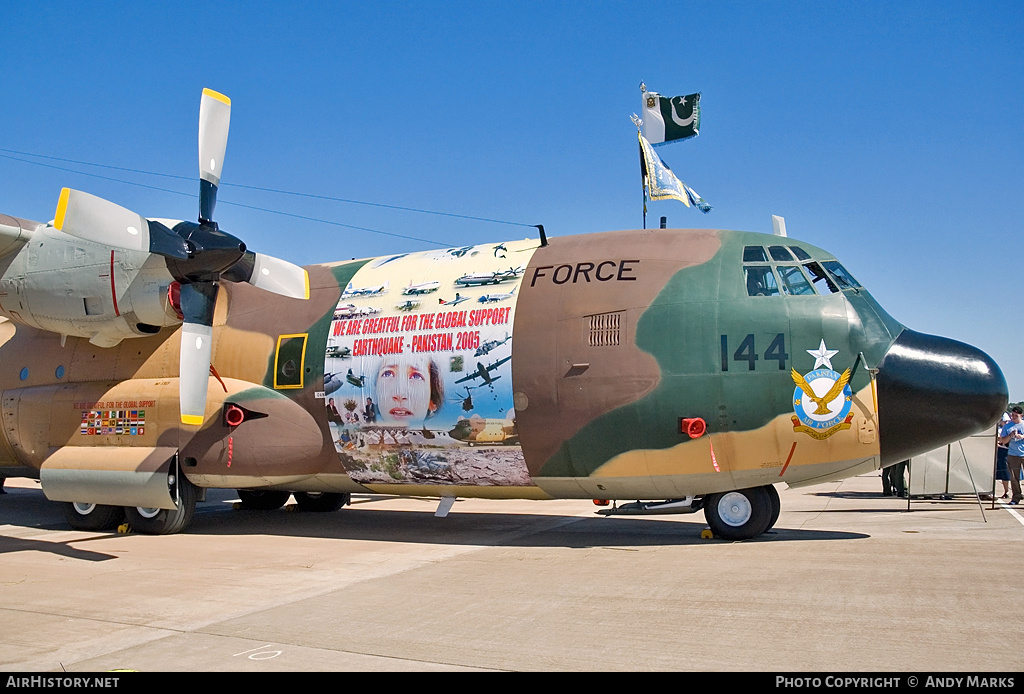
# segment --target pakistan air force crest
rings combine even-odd
[[[831,358],[839,351],[827,349],[823,339],[818,350],[805,350],[815,358],[814,370],[802,375],[792,368],[791,375],[796,386],[793,398],[795,416],[791,417],[796,431],[803,432],[818,440],[824,440],[839,431],[850,428],[853,416],[850,411],[852,406],[852,393],[849,383],[851,373],[849,368],[841,374],[832,369]]]

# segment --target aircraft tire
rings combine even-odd
[[[765,530],[765,532],[773,528],[779,517],[781,510],[781,503],[778,492],[774,486],[775,485],[766,485],[764,488],[767,492],[772,505],[770,517],[768,525]]]
[[[296,492],[294,497],[298,506],[301,511],[318,512],[331,512],[336,511],[349,502],[350,498],[350,494],[344,493],[326,493]]]
[[[769,493],[763,486],[710,495],[704,504],[705,517],[714,535],[727,540],[743,540],[750,539],[765,532],[768,528],[772,513],[772,504]]]
[[[241,503],[241,508],[245,510],[275,510],[280,508],[285,505],[291,495],[291,492],[272,490],[237,490]]]
[[[183,475],[178,475],[178,486],[179,506],[175,509],[162,509],[135,507],[125,507],[125,514],[133,531],[146,534],[161,535],[178,533],[185,529],[191,521],[194,515],[198,494],[197,488]]]
[[[117,528],[124,518],[124,509],[117,506],[98,505],[75,502],[67,502],[63,504],[66,520],[71,527],[76,530],[92,531],[111,530]]]

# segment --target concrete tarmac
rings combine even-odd
[[[233,491],[211,490],[186,534],[168,536],[123,535],[70,531],[59,505],[46,501],[35,480],[11,479],[0,501],[0,671],[163,671],[635,671],[1019,671],[1019,632],[1024,619],[1021,582],[1024,518],[1010,507],[965,497],[928,501],[881,498],[878,472],[834,483],[781,492],[782,514],[771,533],[744,543],[702,538],[704,515],[601,518],[590,501],[520,501],[458,500],[447,519],[433,517],[438,499],[355,496],[351,506],[331,514],[232,510]]]

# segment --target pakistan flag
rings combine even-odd
[[[696,136],[699,134],[700,120],[700,93],[674,97],[666,97],[654,92],[643,92],[643,133],[648,142],[655,145]]]

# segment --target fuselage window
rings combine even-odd
[[[861,288],[860,283],[856,281],[840,263],[836,261],[823,262],[824,268],[833,276],[840,287],[844,289],[851,288]]]
[[[743,254],[743,262],[767,262],[768,258],[763,247],[757,246],[745,246]]]
[[[799,260],[810,260],[811,256],[805,251],[801,248],[797,246],[789,246],[790,249]]]
[[[745,276],[747,291],[749,296],[775,296],[779,295],[779,291],[778,284],[770,267],[764,266],[753,266],[745,268]]]
[[[809,273],[813,285],[817,290],[819,294],[824,294],[835,293],[839,291],[837,287],[817,262],[805,263],[804,267]]]
[[[789,250],[782,246],[770,246],[768,250],[773,260],[778,261],[792,261],[793,257]]]
[[[799,266],[778,266],[777,269],[781,281],[781,285],[784,292],[789,295],[814,295],[814,290],[802,272]]]

